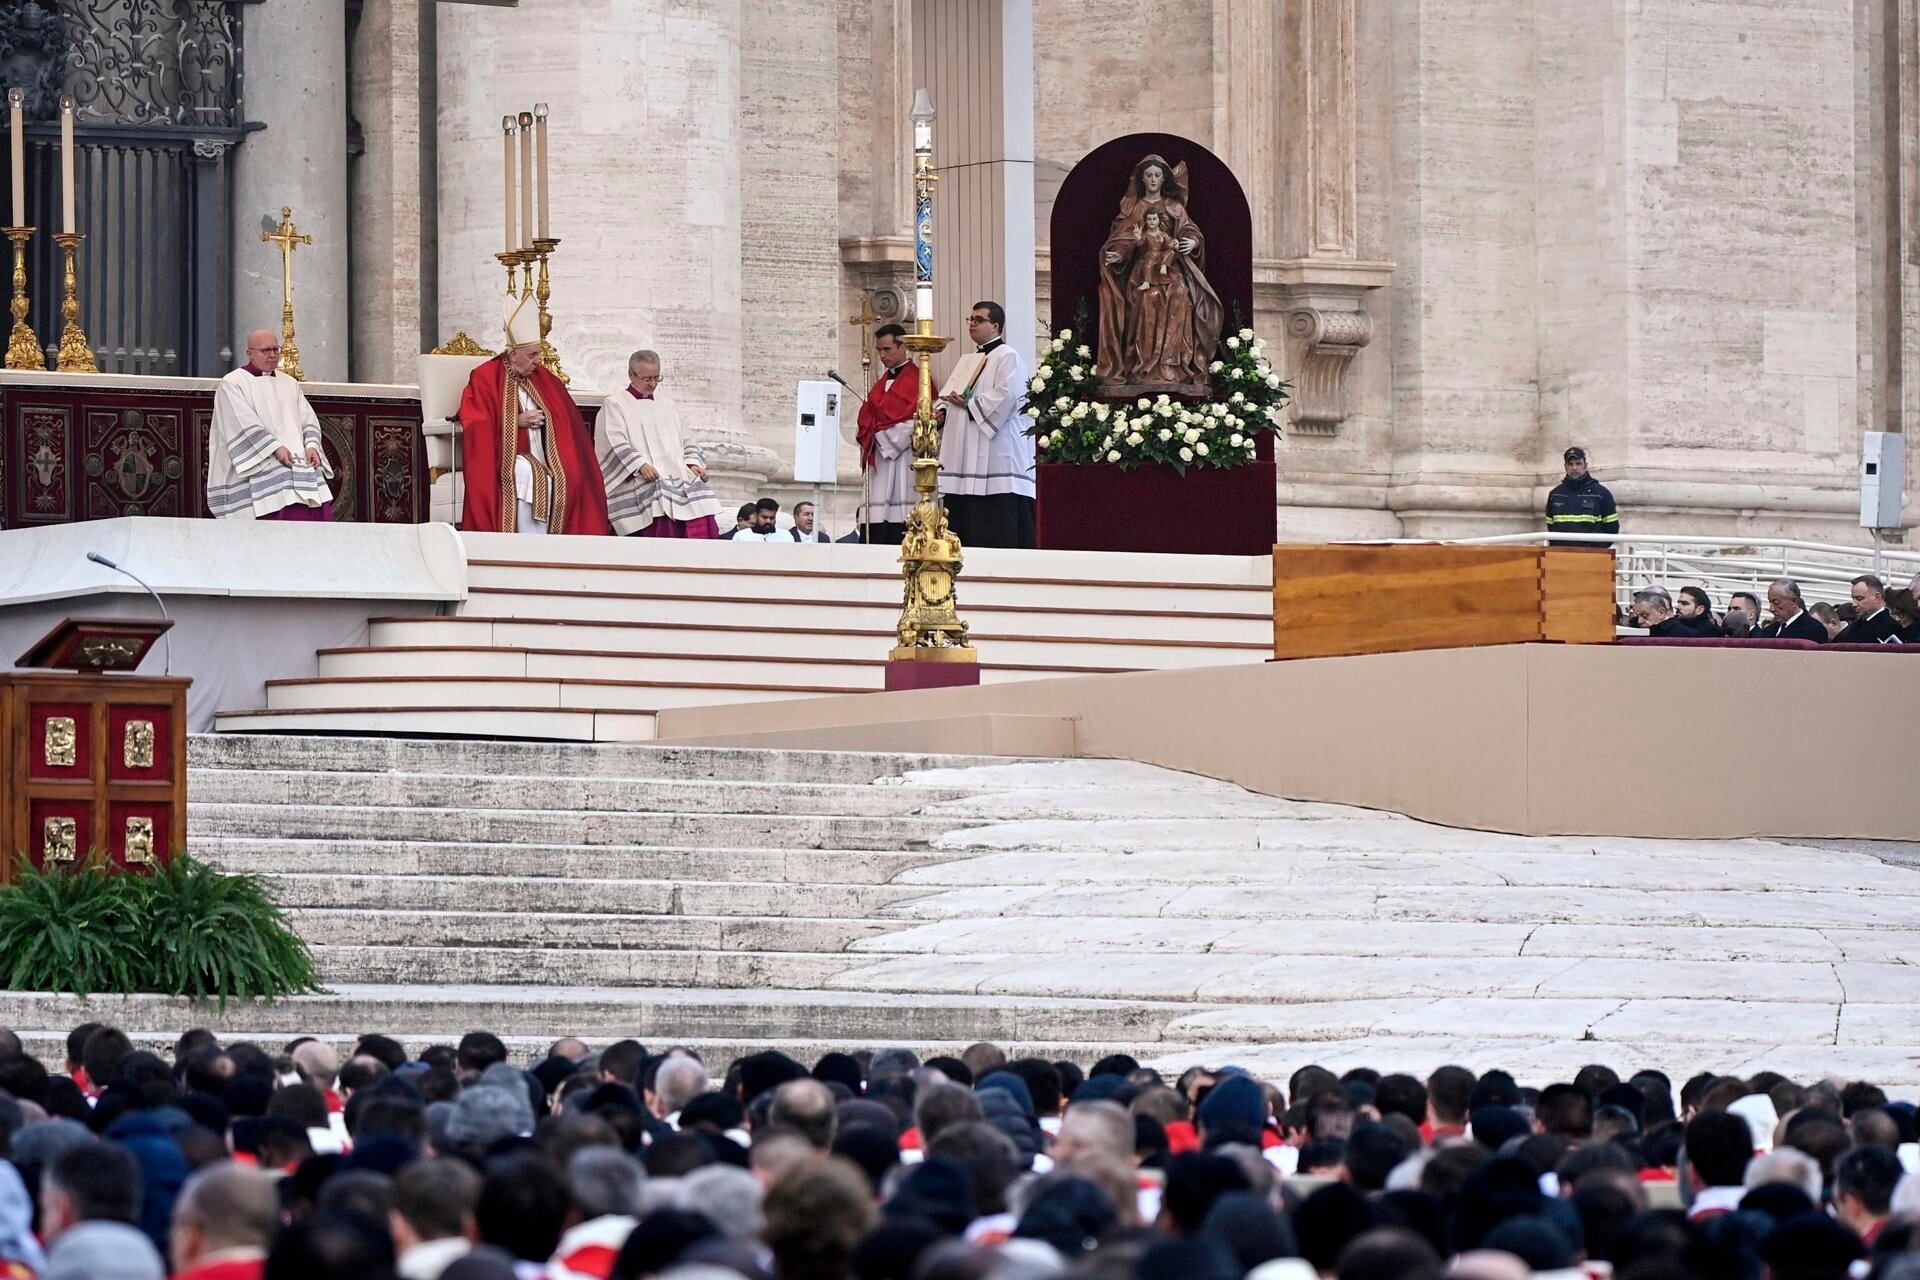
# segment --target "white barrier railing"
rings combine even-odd
[[[1449,540],[1449,545],[1522,546],[1574,543],[1614,547],[1616,597],[1624,608],[1636,588],[1659,584],[1671,590],[1690,585],[1705,589],[1717,610],[1723,610],[1731,593],[1746,591],[1764,600],[1768,583],[1779,578],[1795,579],[1809,603],[1823,598],[1835,604],[1847,599],[1852,578],[1871,572],[1891,586],[1904,586],[1920,569],[1920,551],[1878,547],[1846,547],[1786,539],[1731,539],[1722,537],[1573,534],[1538,532]],[[1418,539],[1392,539],[1385,543],[1431,542]]]

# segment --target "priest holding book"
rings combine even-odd
[[[1018,352],[1003,341],[1005,312],[999,303],[985,300],[974,305],[966,323],[978,351],[959,360],[935,407],[944,416],[940,452],[940,483],[950,527],[966,547],[1034,547],[1036,539],[1035,500],[1035,443],[1026,432],[1032,421],[1022,412],[1030,376]]]

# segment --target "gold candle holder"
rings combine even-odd
[[[560,242],[557,238],[541,237],[534,241],[539,267],[535,296],[537,300],[542,364],[563,384],[570,384],[570,377],[563,371],[557,350],[549,340],[553,320],[547,306],[550,296],[548,259]]]
[[[64,254],[63,302],[61,308],[64,321],[57,360],[57,371],[84,373],[99,372],[89,341],[78,320],[80,310],[76,258],[78,247],[85,237],[84,233],[64,232],[53,236]]]
[[[507,295],[516,295],[516,286],[515,282],[516,268],[519,264],[521,250],[508,250],[494,254],[497,260],[501,262],[506,272]]]
[[[31,307],[27,296],[26,247],[38,228],[26,226],[5,228],[5,233],[13,245],[12,290],[11,312],[14,321],[10,334],[5,360],[5,368],[39,371],[45,369],[45,358],[36,333],[26,321]]]

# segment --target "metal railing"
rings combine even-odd
[[[1720,611],[1732,593],[1746,591],[1765,599],[1767,583],[1779,578],[1795,579],[1809,603],[1823,599],[1836,603],[1847,599],[1852,578],[1871,572],[1891,586],[1904,586],[1920,569],[1920,551],[1879,547],[1848,547],[1787,539],[1737,539],[1683,535],[1577,534],[1535,532],[1444,541],[1453,546],[1526,546],[1573,543],[1612,547],[1615,552],[1615,597],[1623,608],[1629,604],[1634,590],[1649,585],[1702,587]],[[1420,539],[1390,539],[1384,543],[1432,542]]]

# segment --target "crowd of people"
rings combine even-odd
[[[54,1280],[288,1280],[402,1277],[406,1280],[1046,1280],[1430,1280],[1517,1280],[1535,1274],[1663,1280],[1913,1280],[1920,1275],[1915,1109],[1871,1084],[1703,1074],[1682,1082],[1594,1065],[1536,1090],[1504,1072],[1441,1066],[1426,1077],[1302,1066],[1283,1082],[1227,1066],[1165,1075],[1122,1054],[1092,1064],[1017,1058],[986,1042],[926,1061],[906,1049],[827,1054],[811,1066],[769,1050],[717,1067],[688,1050],[562,1040],[523,1068],[496,1035],[479,1031],[412,1056],[392,1037],[365,1035],[346,1056],[310,1037],[272,1049],[195,1030],[179,1037],[171,1064],[114,1028],[89,1023],[68,1035],[64,1063],[42,1063],[0,1030],[0,1277]]]
[[[1755,592],[1733,592],[1724,611],[1716,613],[1707,592],[1699,586],[1683,586],[1676,593],[1656,584],[1635,591],[1626,625],[1646,628],[1650,636],[1663,638],[1792,639],[1824,644],[1920,644],[1920,573],[1905,588],[1889,588],[1879,576],[1866,574],[1852,578],[1848,602],[1807,604],[1799,583],[1787,578],[1775,579],[1767,588],[1765,609]]]

